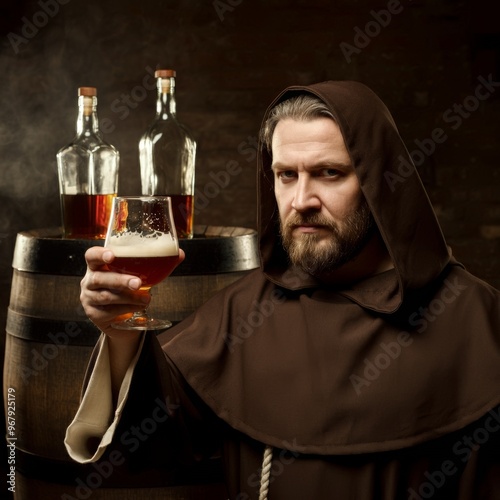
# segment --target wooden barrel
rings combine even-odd
[[[20,500],[66,498],[76,498],[77,478],[87,477],[93,469],[76,464],[69,459],[63,443],[66,428],[74,417],[79,403],[81,386],[87,363],[99,332],[86,317],[79,301],[80,281],[85,272],[84,252],[90,247],[104,241],[62,239],[57,228],[18,233],[14,254],[10,303],[8,312],[4,370],[4,399],[6,403],[9,392],[15,395],[15,453],[18,482],[15,498]],[[258,266],[257,236],[255,231],[248,228],[196,226],[194,238],[179,242],[186,253],[186,259],[168,279],[153,289],[152,314],[176,321],[181,321],[215,293]],[[220,499],[227,498],[221,483],[220,465],[212,461],[194,474],[192,484],[180,484],[174,477],[169,485],[151,489],[149,482],[134,490],[134,499]],[[85,498],[114,500],[128,498],[122,488],[91,488],[91,494]]]

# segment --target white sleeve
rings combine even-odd
[[[111,386],[110,368],[107,336],[102,334],[98,344],[100,346],[95,365],[90,376],[89,382],[75,417],[67,429],[65,439],[65,446],[71,458],[80,463],[88,463],[97,461],[111,442],[122,413],[124,407],[127,400],[133,373],[143,347],[145,335],[142,336],[139,348],[126,373],[120,388],[116,409],[113,413],[113,402]],[[92,449],[90,443],[99,441],[96,449]]]

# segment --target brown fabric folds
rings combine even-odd
[[[269,170],[271,158],[262,146],[259,172],[261,249],[262,267],[216,296],[193,316],[168,334],[169,340],[163,343],[164,350],[197,393],[217,415],[234,428],[263,443],[283,447],[283,443],[296,443],[301,452],[328,455],[370,453],[401,449],[443,436],[475,421],[500,402],[500,313],[498,292],[471,275],[451,257],[434,212],[417,173],[387,108],[373,92],[358,82],[327,82],[307,87],[292,87],[279,95],[272,105],[300,92],[316,94],[328,105],[340,126],[363,191],[395,265],[395,269],[345,288],[321,285],[289,267],[276,230],[276,207]],[[402,177],[400,165],[412,166]]]

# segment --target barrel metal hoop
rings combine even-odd
[[[6,332],[10,335],[24,340],[42,343],[49,343],[73,346],[94,346],[100,335],[99,329],[88,320],[66,320],[68,321],[35,317],[19,313],[9,308],[7,318]]]

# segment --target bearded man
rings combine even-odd
[[[139,292],[140,279],[107,271],[106,264],[114,259],[111,251],[96,246],[87,252],[88,271],[82,283],[82,303],[88,316],[103,332],[91,364],[82,403],[67,432],[66,443],[70,455],[79,462],[96,461],[117,438],[119,425],[140,418],[141,401],[160,401],[173,407],[164,431],[155,439],[153,456],[188,462],[222,449],[228,498],[284,500],[324,499],[389,500],[432,498],[470,500],[500,498],[500,299],[498,291],[469,273],[452,257],[416,170],[402,179],[397,169],[412,162],[387,107],[370,89],[360,83],[341,81],[289,87],[269,107],[262,125],[258,179],[261,267],[219,293],[188,318],[162,335],[114,330],[110,325],[116,316],[141,309],[150,298]],[[244,338],[238,335],[237,318],[248,317],[263,304],[272,304],[272,312]]]

